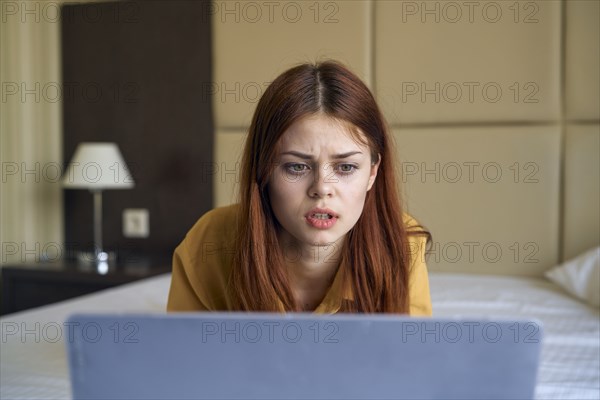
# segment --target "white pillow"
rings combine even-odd
[[[600,246],[589,250],[578,256],[552,269],[545,272],[545,276],[563,288],[571,294],[595,307],[600,307]]]

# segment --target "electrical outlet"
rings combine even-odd
[[[123,214],[123,236],[129,238],[147,238],[149,235],[149,214],[148,209],[124,209]]]

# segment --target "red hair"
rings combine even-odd
[[[253,117],[242,158],[239,196],[240,210],[234,260],[230,288],[236,309],[248,311],[277,311],[278,300],[282,302],[286,311],[301,311],[301,307],[293,296],[286,271],[283,252],[278,244],[278,223],[271,208],[267,189],[268,181],[275,167],[276,152],[280,137],[294,122],[312,114],[323,113],[352,127],[351,132],[359,141],[364,136],[371,151],[372,162],[376,162],[380,153],[381,160],[374,185],[367,193],[362,214],[355,225],[348,233],[342,249],[340,268],[345,268],[354,296],[354,301],[343,305],[341,312],[362,312],[407,313],[409,309],[408,277],[411,252],[408,242],[408,235],[424,235],[431,241],[431,234],[423,229],[409,232],[403,222],[403,212],[395,173],[392,144],[386,124],[372,93],[360,79],[343,65],[333,61],[327,61],[315,64],[303,64],[290,69],[279,76],[268,87],[259,102]]]

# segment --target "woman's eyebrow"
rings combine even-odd
[[[287,155],[287,154],[296,156],[300,158],[309,160],[313,158],[311,155],[295,151],[289,151],[281,153],[281,155]],[[360,151],[350,151],[350,152],[335,154],[331,157],[334,159],[341,159],[349,157],[356,154],[364,154]]]

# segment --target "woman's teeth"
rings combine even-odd
[[[332,217],[328,214],[323,214],[317,213],[312,215],[314,216],[312,217],[319,219],[329,219]]]

